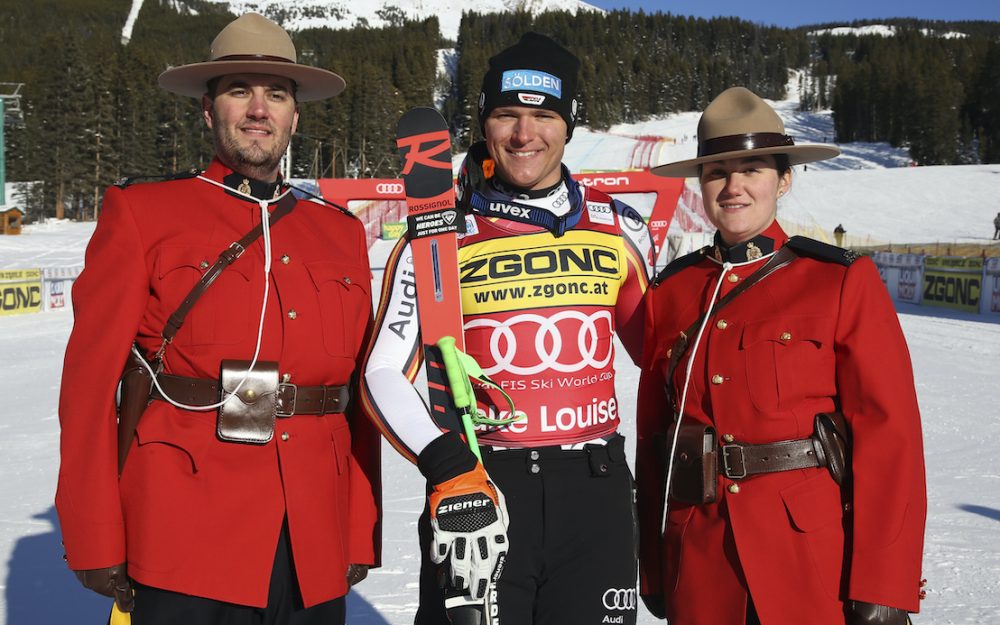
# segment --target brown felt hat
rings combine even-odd
[[[700,173],[700,165],[707,162],[746,157],[751,155],[784,154],[788,156],[789,164],[793,165],[829,159],[840,154],[840,149],[831,146],[812,144],[796,145],[790,136],[786,135],[782,120],[768,104],[748,89],[741,87],[733,87],[722,92],[705,108],[698,125],[698,154],[697,158],[665,164],[651,169],[654,174],[667,177],[697,177]]]
[[[277,24],[257,13],[248,13],[227,24],[212,42],[209,61],[170,68],[159,75],[158,82],[161,87],[176,94],[193,97],[200,97],[205,94],[209,80],[224,75],[246,73],[273,75],[288,78],[296,83],[296,101],[312,101],[337,96],[345,87],[345,81],[336,74],[324,69],[298,64],[295,47],[288,33]]]

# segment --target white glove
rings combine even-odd
[[[473,469],[434,486],[429,498],[431,526],[434,531],[430,556],[437,565],[449,560],[449,581],[456,590],[466,590],[472,599],[481,599],[486,596],[489,583],[497,581],[502,571],[508,546],[506,533],[508,524],[506,505],[502,493],[490,482],[482,465],[477,463]]]

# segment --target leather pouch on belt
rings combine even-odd
[[[849,483],[851,470],[850,459],[850,437],[848,427],[844,415],[838,411],[829,413],[820,413],[815,416],[813,437],[818,443],[825,459],[825,463],[833,479],[839,486],[844,487]]]
[[[221,440],[240,443],[261,444],[269,442],[273,437],[277,406],[277,392],[279,380],[277,362],[258,361],[253,370],[248,372],[250,361],[232,360],[223,360],[221,366],[220,385],[225,403],[220,407],[217,422],[217,435]],[[232,393],[239,386],[238,394]],[[247,380],[240,386],[245,376]]]
[[[714,503],[717,497],[718,456],[715,429],[700,423],[682,423],[675,453],[671,490],[671,497],[682,502],[697,504]],[[665,457],[669,457],[671,442],[677,426],[673,424],[669,430]]]

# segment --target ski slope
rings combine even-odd
[[[1000,623],[1000,479],[994,444],[1000,437],[1000,319],[901,304],[898,313],[911,350],[924,428],[929,496],[929,513],[924,563],[928,597],[914,623],[978,625]],[[58,426],[56,409],[63,350],[73,321],[69,311],[0,318],[0,477],[0,587],[0,624],[53,625],[105,622],[110,601],[82,589],[64,565],[53,501],[58,465]],[[841,222],[849,232],[902,242],[983,241],[991,236],[1000,166],[904,168],[905,154],[883,145],[844,146],[845,159],[796,169],[793,191],[779,210],[779,219],[808,219],[830,230]],[[363,625],[411,624],[417,605],[416,521],[424,501],[424,485],[417,471],[386,445],[383,453],[384,513],[383,564],[349,595],[348,623]],[[578,128],[567,150],[566,163],[574,170],[632,167],[637,154],[651,164],[693,155],[696,114],[681,114],[660,120],[615,127],[605,134]],[[20,237],[0,237],[0,269],[79,265],[94,224],[51,222],[26,228]],[[775,103],[795,136],[816,140],[831,136],[829,114],[800,114],[791,102]],[[639,372],[618,349],[618,385],[624,434],[633,437],[632,409]],[[391,242],[379,242],[370,250],[377,284]],[[639,624],[659,623],[640,607]]]

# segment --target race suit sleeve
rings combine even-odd
[[[138,230],[125,193],[113,187],[106,193],[100,218],[86,251],[85,268],[72,288],[74,326],[66,349],[59,406],[60,434],[60,462],[56,502],[69,568],[76,570],[103,568],[125,561],[125,532],[118,485],[116,415],[115,398],[118,381],[131,344],[136,335],[149,295],[148,270]]]
[[[616,331],[621,341],[634,363],[640,364],[642,355],[644,316],[643,297],[648,287],[652,268],[652,239],[646,223],[633,208],[615,199],[613,204],[619,218],[628,266],[625,281],[619,292],[615,311]]]
[[[909,352],[893,305],[873,263],[866,257],[852,263],[844,282],[835,341],[838,392],[842,410],[849,423],[852,435],[853,499],[853,525],[848,596],[852,599],[895,607],[915,612],[919,609],[919,584],[926,511],[926,490],[921,427]]]
[[[435,423],[413,382],[420,371],[423,358],[417,314],[416,291],[411,250],[405,238],[401,238],[387,260],[374,331],[363,366],[361,389],[362,408],[391,444],[405,457],[415,464],[417,457],[430,442],[442,435],[443,431]]]

